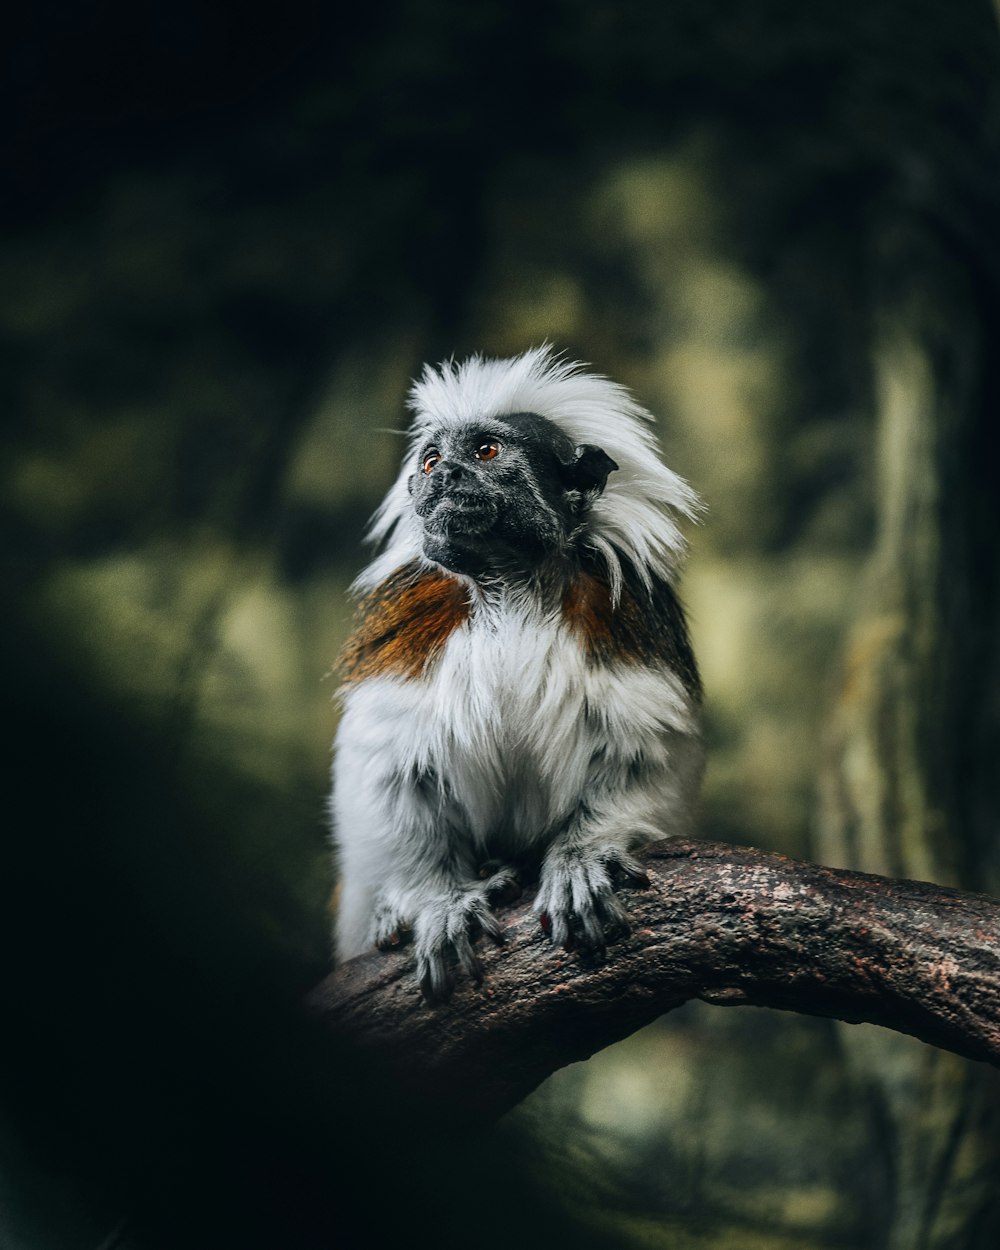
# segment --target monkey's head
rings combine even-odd
[[[421,559],[473,577],[507,570],[532,571],[550,558],[573,548],[604,565],[615,596],[628,567],[645,582],[657,577],[670,581],[686,546],[674,518],[696,516],[699,504],[692,489],[660,461],[650,416],[621,385],[554,356],[550,348],[544,346],[509,359],[474,358],[427,368],[409,393],[415,419],[401,472],[373,520],[369,536],[384,548],[356,580],[357,590],[371,589],[401,567]]]
[[[576,444],[553,422],[540,414],[524,412],[428,428],[416,449],[414,470],[408,478],[408,489],[421,524],[423,555],[453,572],[475,576],[506,570],[529,572],[542,561],[565,552],[592,502],[603,492],[609,474],[619,466],[600,448],[592,444]]]

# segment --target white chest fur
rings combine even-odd
[[[569,818],[584,794],[601,788],[602,776],[616,780],[628,769],[659,764],[671,732],[689,733],[693,729],[689,701],[675,674],[632,663],[596,664],[587,657],[576,636],[559,617],[540,617],[536,611],[507,611],[495,617],[479,612],[454,632],[426,673],[415,680],[392,676],[370,679],[347,691],[338,748],[338,788],[351,786],[363,770],[365,792],[390,798],[403,783],[422,785],[443,818],[485,849],[498,842],[512,850],[543,841]]]

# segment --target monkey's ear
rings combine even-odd
[[[574,448],[574,457],[563,469],[567,489],[579,491],[590,499],[595,498],[603,492],[609,473],[618,469],[618,464],[600,448],[592,444],[583,444]]]

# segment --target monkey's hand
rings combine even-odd
[[[421,990],[427,1000],[432,1002],[446,999],[453,987],[453,967],[456,962],[477,983],[483,979],[482,963],[473,948],[473,938],[483,932],[499,945],[505,940],[502,928],[491,909],[494,879],[485,882],[454,886],[430,898],[419,907],[415,916],[414,931],[418,978]]]
[[[629,932],[626,913],[614,891],[623,885],[644,888],[650,883],[641,864],[619,846],[613,844],[591,846],[574,840],[552,844],[546,856],[542,869],[540,886],[534,906],[543,928],[554,944],[569,949],[575,945],[601,955],[605,951],[608,931]]]

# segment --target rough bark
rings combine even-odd
[[[313,991],[308,1005],[323,1021],[384,1054],[416,1087],[443,1092],[472,1119],[486,1120],[507,1111],[555,1070],[626,1036],[690,998],[723,1005],[760,1005],[886,1026],[967,1057],[1000,1066],[1000,900],[933,885],[823,867],[752,849],[669,838],[650,847],[644,857],[652,884],[647,891],[627,891],[632,933],[611,946],[603,963],[547,946],[527,897],[504,915],[508,938],[504,947],[483,951],[486,979],[481,987],[461,982],[448,1004],[429,1006],[418,995],[412,958],[405,952],[360,957],[342,966]]]

